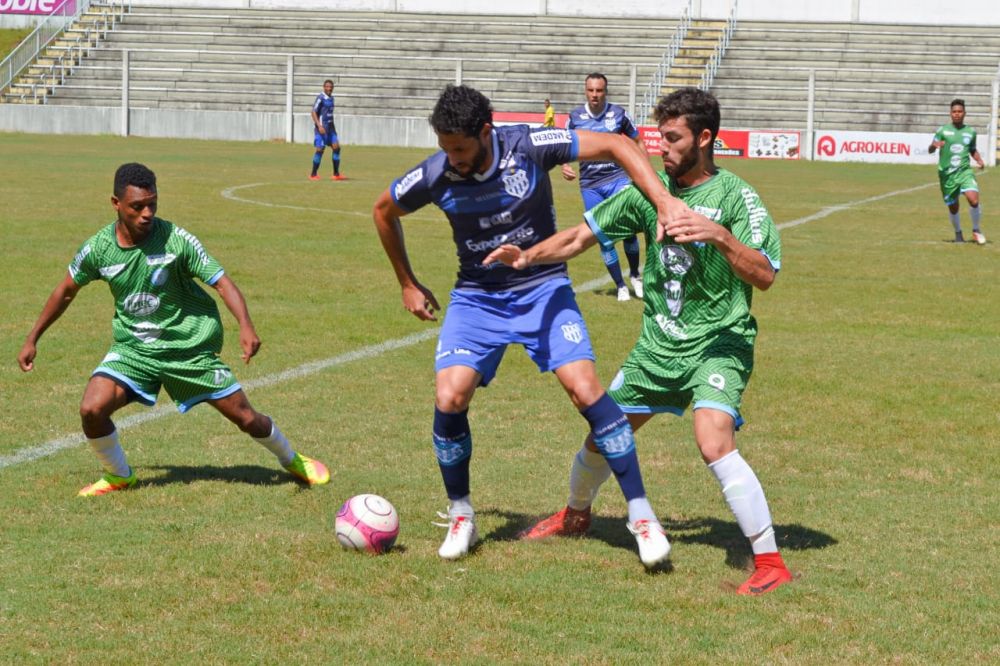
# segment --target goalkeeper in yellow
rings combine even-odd
[[[955,242],[964,242],[959,213],[959,196],[964,195],[969,205],[969,214],[972,224],[972,237],[977,244],[984,245],[987,240],[980,227],[981,210],[979,206],[979,188],[970,165],[970,156],[981,170],[985,168],[985,164],[976,147],[977,133],[974,129],[964,124],[966,112],[964,99],[953,99],[950,108],[951,123],[943,126],[938,129],[928,150],[932,154],[939,149],[938,173],[942,195],[949,212],[949,219],[955,231]]]

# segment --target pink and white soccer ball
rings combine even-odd
[[[391,503],[383,497],[373,494],[362,494],[351,497],[343,504],[337,514],[335,523],[336,537],[344,548],[368,551],[374,553],[382,553],[393,547],[399,532],[399,520],[397,511]]]

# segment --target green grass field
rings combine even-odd
[[[731,589],[745,578],[750,551],[692,441],[690,417],[656,419],[638,435],[647,489],[674,543],[672,571],[647,574],[638,560],[616,484],[604,486],[590,538],[522,544],[516,532],[564,504],[570,459],[586,430],[553,377],[539,375],[522,350],[510,349],[496,381],[473,402],[473,490],[483,542],[469,559],[446,564],[435,554],[444,532],[430,523],[446,503],[430,441],[435,326],[408,316],[370,220],[370,205],[383,188],[428,151],[344,146],[344,182],[308,182],[309,146],[0,134],[3,270],[0,274],[0,583],[0,660],[7,662],[267,663],[288,662],[604,664],[691,663],[979,663],[1000,661],[997,579],[1000,394],[998,243],[954,245],[932,168],[738,161],[721,162],[756,185],[779,225],[794,222],[830,207],[925,185],[922,189],[856,205],[783,230],[784,267],[773,289],[754,298],[761,334],[738,443],[767,490],[780,544],[798,581],[764,598],[738,598]],[[104,285],[89,286],[41,342],[34,372],[23,374],[15,362],[22,340],[80,244],[113,216],[108,200],[115,166],[134,159],[149,164],[160,177],[160,215],[196,233],[244,291],[265,346],[249,366],[240,365],[236,329],[226,310],[226,353],[257,409],[272,414],[299,450],[328,462],[335,477],[329,486],[306,491],[278,468],[272,457],[206,405],[180,417],[164,395],[154,419],[123,429],[123,443],[141,479],[136,491],[80,500],[75,491],[100,475],[93,456],[82,442],[34,460],[31,453],[79,432],[78,404],[87,377],[109,347],[112,303]],[[383,494],[399,509],[403,527],[397,549],[379,558],[341,550],[331,531],[333,516],[343,500],[361,491]],[[617,302],[607,285],[578,296],[597,348],[600,376],[609,381],[637,336],[642,304]],[[445,301],[457,268],[449,228],[437,211],[422,211],[404,221],[411,259],[420,279]],[[1000,239],[1000,178],[982,176],[986,236]],[[580,219],[579,191],[555,175],[557,207],[566,226]],[[578,285],[606,274],[596,250],[570,264]],[[151,410],[133,405],[120,413],[120,422]],[[423,332],[430,337],[407,345],[385,344]]]

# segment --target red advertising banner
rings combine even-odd
[[[75,0],[0,0],[0,14],[37,15],[48,15],[58,10],[65,8],[66,13],[75,13]]]
[[[516,124],[526,124],[539,128],[544,120],[544,113],[516,112],[494,112],[493,117],[495,126],[500,126]],[[558,128],[565,128],[569,114],[557,114],[555,116],[555,126]]]

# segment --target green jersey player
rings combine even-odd
[[[714,165],[712,150],[721,119],[715,96],[693,88],[683,88],[661,99],[654,112],[660,134],[665,174],[660,174],[672,194],[681,199],[690,209],[660,225],[652,205],[631,186],[585,213],[586,222],[525,250],[507,244],[494,251],[485,261],[501,261],[516,268],[569,259],[598,243],[605,244],[640,232],[646,236],[644,311],[641,335],[608,391],[637,430],[659,412],[680,414],[692,406],[695,439],[705,463],[715,475],[743,533],[750,539],[757,571],[736,590],[742,594],[764,594],[793,579],[778,551],[768,505],[757,477],[735,446],[735,431],[743,421],[740,415],[741,396],[751,375],[757,326],[750,312],[753,288],[768,289],[781,263],[780,239],[772,220],[755,190],[739,177]],[[526,531],[526,538],[585,533],[590,524],[590,507],[608,472],[588,440],[573,460],[568,507]]]
[[[970,165],[970,157],[974,159],[981,170],[986,167],[976,147],[977,132],[963,123],[966,113],[964,99],[953,99],[950,108],[951,123],[938,129],[928,150],[932,154],[939,149],[938,173],[942,195],[949,212],[949,219],[955,231],[955,242],[964,242],[959,213],[959,196],[964,195],[968,201],[974,241],[981,245],[986,244],[986,239],[980,228],[979,188]]]
[[[80,408],[83,431],[106,474],[81,490],[79,496],[97,496],[136,485],[136,475],[127,462],[111,414],[134,400],[152,406],[162,385],[183,413],[200,402],[207,402],[275,455],[287,470],[307,484],[326,484],[330,474],[323,464],[293,451],[285,437],[269,417],[254,410],[228,366],[220,360],[224,332],[216,302],[194,281],[194,277],[213,287],[239,323],[242,358],[247,364],[261,346],[241,291],[194,235],[156,216],[157,194],[155,174],[142,164],[129,163],[117,169],[111,201],[118,218],[84,243],[69,266],[69,271],[50,296],[18,355],[21,370],[32,371],[39,338],[66,310],[82,287],[95,280],[106,281],[115,300],[112,347],[90,377]]]

